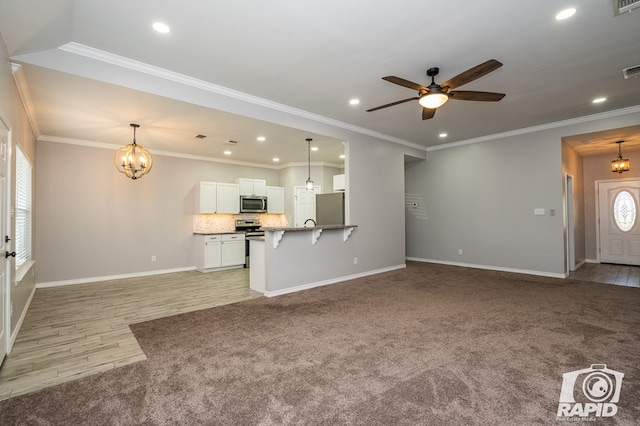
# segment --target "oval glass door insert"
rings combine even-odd
[[[636,219],[636,214],[637,208],[635,200],[629,192],[625,190],[623,190],[616,195],[613,205],[613,214],[614,220],[618,228],[623,232],[627,232],[634,226]]]

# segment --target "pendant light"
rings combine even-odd
[[[314,183],[310,175],[310,155],[311,149],[310,144],[312,140],[311,138],[307,138],[306,140],[308,143],[308,178],[306,181],[305,186],[306,190],[313,190],[314,188]]]
[[[618,173],[622,173],[630,170],[630,163],[628,159],[624,159],[621,152],[621,144],[625,141],[619,141],[615,143],[617,143],[619,148],[619,153],[617,158],[611,162],[611,168],[612,172]]]
[[[132,143],[122,147],[117,150],[114,157],[114,163],[116,168],[119,172],[123,173],[128,177],[135,180],[140,178],[148,173],[152,169],[153,160],[149,151],[136,143],[136,129],[140,127],[138,124],[133,123],[129,125],[133,128],[133,141]]]

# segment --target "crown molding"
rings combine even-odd
[[[276,165],[268,165],[257,163],[242,161],[237,161],[206,156],[180,153],[158,150],[148,149],[154,155],[184,159],[203,161],[226,164],[252,167],[276,170],[281,170],[291,167],[302,166],[307,167],[307,162],[301,163],[292,162]],[[88,147],[111,150],[112,151],[116,150],[119,146],[113,144],[95,141],[61,137],[48,135],[42,135],[37,138],[38,141],[56,143]],[[329,167],[340,168],[344,168],[344,165],[325,162],[312,162],[311,166]]]
[[[427,152],[463,146],[478,143],[504,138],[543,131],[573,125],[586,123],[598,120],[607,119],[634,113],[640,112],[640,105],[629,107],[580,117],[566,120],[549,123],[541,125],[518,129],[511,131],[484,136],[455,142],[428,147]]]
[[[215,84],[128,58],[97,49],[75,42],[69,42],[57,48],[62,51],[145,74],[171,81],[176,83],[238,100],[320,123],[394,143],[417,149],[424,150],[424,146],[385,134],[299,109]]]

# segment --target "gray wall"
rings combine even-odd
[[[113,150],[79,145],[38,141],[36,177],[37,221],[36,249],[39,255],[36,265],[36,282],[47,283],[92,280],[123,275],[190,268],[194,266],[192,223],[195,199],[195,184],[201,180],[230,182],[239,177],[265,178],[268,185],[288,188],[287,199],[293,199],[292,185],[303,185],[307,174],[306,168],[294,167],[282,171],[156,155],[152,172],[135,182],[117,172],[113,165]],[[365,255],[358,270],[376,269],[404,263],[403,156],[407,148],[388,142],[377,142],[381,148],[368,152],[377,143],[368,139],[364,143],[357,142],[355,169],[360,176],[352,181],[359,193],[353,197],[357,206],[355,215],[362,223],[365,251],[371,250],[371,255]],[[324,186],[332,182],[332,175],[343,171],[339,168],[313,166],[312,177]],[[380,224],[390,219],[395,226],[386,226],[380,231]],[[380,209],[380,204],[386,209],[383,215],[370,213]],[[383,253],[388,246],[392,255]],[[156,262],[151,262],[151,256],[156,256]],[[385,175],[377,172],[386,169]],[[299,175],[304,178],[294,180]]]
[[[425,204],[426,218],[411,214],[414,209],[408,208],[407,231],[407,256],[417,258],[456,263],[523,270],[557,272],[562,272],[562,252],[561,155],[559,142],[529,135],[491,141],[429,152],[426,161],[407,164],[407,193],[419,193]],[[545,208],[545,216],[534,216],[534,208]],[[550,216],[549,209],[555,209],[556,215]],[[464,254],[457,254],[461,248]]]
[[[18,144],[35,169],[35,138],[25,112],[12,74],[11,65],[4,43],[0,41],[0,116],[11,132],[11,153],[15,152],[15,145]],[[14,269],[12,266],[10,279],[11,283],[8,296],[13,307],[10,323],[12,337],[16,333],[19,320],[25,312],[29,300],[35,288],[35,279],[32,267],[20,282],[16,282]],[[12,209],[15,202],[14,198],[15,190],[10,187]],[[15,154],[11,159],[11,170],[15,171]],[[10,182],[15,182],[15,172],[11,173]],[[34,206],[37,206],[37,200],[33,200]],[[32,234],[37,232],[37,226]],[[32,253],[36,256],[36,250]]]
[[[520,134],[497,136],[481,142],[428,151],[427,161],[407,163],[406,183],[407,201],[418,201],[418,209],[407,203],[407,257],[495,269],[515,270],[545,275],[564,276],[566,268],[564,208],[564,172],[571,169],[577,174],[578,188],[584,188],[584,247],[577,250],[578,257],[582,251],[590,258],[592,220],[588,216],[594,202],[588,198],[591,185],[580,173],[575,156],[563,154],[562,137],[630,126],[640,122],[640,112],[632,108],[617,115],[605,114],[564,123],[554,123]],[[591,163],[584,158],[583,173],[587,177],[592,167]],[[545,208],[546,216],[535,216],[532,211],[537,207]],[[549,209],[555,209],[555,216],[549,216]],[[463,249],[463,255],[458,254],[458,249]],[[581,243],[578,235],[576,243]]]
[[[38,145],[36,176],[37,222],[36,247],[38,255],[36,267],[36,279],[38,283],[44,283],[194,267],[192,226],[195,201],[195,184],[200,181],[232,182],[237,177],[265,178],[268,185],[279,186],[278,170],[178,158],[156,155],[152,171],[141,179],[134,181],[117,172],[113,164],[114,150],[40,141]],[[156,256],[157,262],[151,262],[151,256]]]

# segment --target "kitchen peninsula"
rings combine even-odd
[[[261,227],[266,232],[264,237],[250,239],[252,261],[250,275],[250,287],[268,296],[274,296],[341,281],[347,276],[353,273],[353,267],[358,261],[356,247],[349,238],[358,225],[321,225],[312,227]],[[321,277],[311,282],[305,282],[304,276]],[[332,265],[328,269],[325,265]]]

